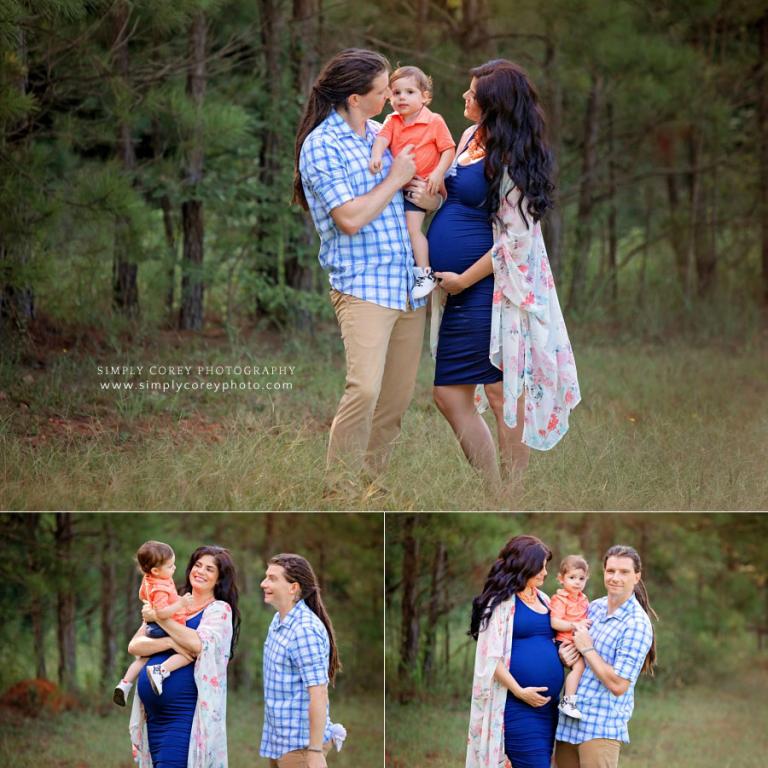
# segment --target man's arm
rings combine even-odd
[[[308,686],[309,700],[309,729],[310,739],[308,747],[308,768],[326,768],[326,762],[323,750],[323,739],[327,717],[327,708],[328,700],[327,685]]]
[[[353,235],[380,215],[392,199],[396,192],[412,178],[416,170],[413,145],[408,145],[394,159],[387,177],[369,192],[353,199],[331,210],[330,214],[335,224],[344,234]]]
[[[610,664],[603,659],[594,648],[592,638],[586,630],[577,628],[574,634],[574,644],[601,683],[615,696],[623,695],[629,688],[631,681],[618,675]]]

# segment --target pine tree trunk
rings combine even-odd
[[[176,262],[177,258],[175,225],[173,217],[173,208],[169,195],[163,195],[160,201],[163,217],[164,231],[168,256],[167,261],[167,283],[165,303],[166,314],[169,319],[173,318],[174,312],[174,301],[176,274]]]
[[[695,127],[691,126],[688,137],[688,149],[689,171],[686,175],[689,189],[689,220],[688,249],[686,262],[685,285],[686,296],[690,299],[695,295],[698,282],[698,253],[701,245],[700,236],[702,213],[702,182],[699,166],[702,150],[702,139]]]
[[[614,153],[615,147],[614,142],[613,105],[611,101],[607,105],[608,138],[609,150],[608,179],[608,219],[607,223],[608,231],[607,263],[609,287],[609,294],[611,298],[613,309],[617,307],[618,299],[617,251],[618,247],[616,190],[616,163]]]
[[[206,16],[202,10],[194,14],[189,33],[189,67],[187,81],[187,93],[193,103],[198,115],[192,138],[192,145],[188,157],[185,183],[187,199],[182,203],[183,263],[179,325],[182,330],[202,330],[204,305],[203,261],[204,257],[204,224],[203,203],[198,197],[198,186],[203,178],[204,158],[202,112],[206,86]]]
[[[294,85],[295,90],[303,96],[309,92],[319,69],[320,27],[320,0],[294,0],[291,28],[292,43],[291,48]],[[312,251],[315,238],[314,228],[308,216],[303,216],[304,225],[301,229],[295,249],[289,246],[289,256],[285,264],[285,275],[287,284],[293,288],[306,292],[313,292],[315,287],[316,260],[313,256],[311,263],[302,263],[297,251]],[[300,330],[314,334],[315,325],[312,313],[304,308],[295,314],[295,324]]]
[[[586,105],[583,138],[581,175],[572,264],[571,281],[568,303],[569,307],[576,309],[583,305],[586,292],[587,268],[592,235],[592,225],[593,193],[596,175],[598,128],[603,79],[601,75],[592,75],[592,82]]]
[[[461,4],[462,12],[462,19],[459,31],[461,44],[465,54],[472,56],[486,45],[488,36],[487,27],[487,14],[486,0],[462,0]]]
[[[758,116],[759,166],[761,251],[762,281],[762,299],[764,306],[768,308],[768,14],[764,14],[759,21],[759,72],[757,80],[759,97]]]
[[[25,333],[29,324],[35,318],[35,298],[32,288],[27,283],[23,271],[31,256],[31,248],[28,239],[23,235],[9,238],[0,230],[0,341],[4,341],[5,335],[14,336]],[[24,30],[19,28],[16,32],[17,40],[18,75],[15,79],[16,88],[22,95],[26,94],[28,85],[28,51]],[[27,213],[23,206],[16,206],[13,217],[19,220],[19,231],[24,232],[27,228],[24,223]],[[23,130],[27,122],[25,117],[21,122],[10,126],[11,133]],[[7,150],[6,135],[0,135],[0,149]]]
[[[130,223],[125,217],[117,216],[115,224],[113,267],[113,305],[120,312],[129,316],[137,316],[139,309],[138,282],[138,265],[132,257],[131,250]],[[125,88],[128,84],[130,75],[128,41],[128,36],[131,10],[129,4],[122,0],[115,7],[113,20],[115,36],[113,45],[117,75]],[[121,121],[117,131],[117,155],[126,176],[132,179],[135,169],[135,154],[129,122]]]
[[[127,654],[127,646],[136,631],[141,623],[141,618],[140,613],[141,605],[138,599],[138,593],[140,585],[140,575],[135,567],[131,567],[126,574],[126,578],[124,582],[123,593],[125,604],[123,630],[124,646],[120,649],[121,657],[124,650]]]
[[[547,113],[547,133],[554,160],[552,179],[557,195],[560,181],[560,159],[562,155],[562,131],[563,93],[558,66],[558,53],[554,37],[555,33],[550,19],[547,30],[547,43],[544,66],[546,81]],[[562,236],[563,218],[561,205],[557,201],[555,206],[549,211],[543,221],[543,226],[548,255],[552,272],[556,279],[560,275],[562,256]]]
[[[404,521],[403,532],[402,598],[401,613],[401,637],[400,656],[398,668],[399,690],[399,699],[402,704],[410,700],[412,693],[412,676],[414,672],[418,655],[419,631],[419,620],[417,608],[417,590],[419,559],[418,550],[418,542],[414,535],[417,519],[415,515],[407,515]]]
[[[114,675],[116,658],[115,615],[116,591],[116,578],[114,556],[113,530],[108,518],[102,519],[100,576],[101,576],[100,604],[101,622],[101,680],[103,689],[108,687]]]
[[[438,540],[433,560],[430,596],[425,633],[423,663],[422,667],[424,678],[428,682],[432,680],[434,665],[434,658],[437,652],[436,646],[437,622],[443,611],[443,594],[445,577],[446,555],[445,543]]]
[[[29,574],[35,578],[30,584],[29,613],[32,625],[33,645],[33,653],[35,661],[35,676],[39,679],[47,679],[47,674],[45,652],[45,631],[44,600],[41,586],[43,570],[38,539],[40,516],[35,514],[28,514],[23,517],[28,550],[27,566]]]
[[[66,690],[72,691],[76,689],[76,650],[75,619],[76,611],[74,586],[71,579],[73,574],[72,559],[73,522],[71,513],[56,513],[55,541],[56,555],[60,570],[57,580],[57,634],[59,661],[58,666],[59,685]]]

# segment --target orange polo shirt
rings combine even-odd
[[[442,152],[455,147],[455,143],[444,120],[440,115],[429,110],[427,106],[423,106],[416,119],[411,125],[405,125],[402,117],[396,111],[388,115],[378,136],[388,138],[390,151],[395,157],[406,145],[413,144],[415,148],[416,175],[426,177],[434,170],[438,163]]]
[[[165,579],[154,576],[150,574],[144,574],[140,587],[139,594],[140,600],[149,602],[154,609],[164,608],[176,602],[179,598],[175,584],[171,578]],[[186,613],[182,611],[174,614],[172,618],[179,623],[184,624],[188,617]]]
[[[565,589],[560,589],[550,598],[550,614],[555,617],[565,621],[576,622],[587,618],[589,604],[589,600],[583,592],[578,594],[574,600]],[[573,631],[566,632],[556,632],[556,641],[573,640]]]

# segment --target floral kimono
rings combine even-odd
[[[227,683],[227,670],[233,630],[231,608],[227,602],[217,600],[206,607],[197,630],[202,646],[195,662],[194,675],[198,696],[191,731],[187,768],[227,768],[226,711]],[[134,759],[140,768],[153,768],[147,737],[145,710],[138,696],[135,693],[129,728],[133,747]]]
[[[547,450],[553,447],[568,430],[569,413],[581,400],[574,357],[555,289],[540,224],[533,223],[529,213],[527,228],[518,208],[519,192],[505,171],[500,190],[502,203],[493,223],[494,239],[492,250],[494,277],[490,349],[490,361],[503,372],[503,403],[504,421],[510,428],[517,425],[517,400],[525,390],[524,443],[534,449]]]
[[[503,660],[504,665],[508,670],[510,663],[514,621],[515,601],[514,597],[503,601],[494,608],[486,628],[479,633],[476,650],[469,727],[465,768],[512,768],[504,750],[504,712],[508,689],[495,680],[494,675],[499,660]],[[548,606],[549,598],[539,590],[539,595]]]

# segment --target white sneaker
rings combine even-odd
[[[119,706],[126,706],[126,701],[133,683],[128,683],[122,680],[115,688],[113,694],[113,702]]]
[[[163,679],[168,676],[168,672],[164,674],[164,671],[160,665],[147,666],[147,673],[149,681],[153,690],[156,695],[162,695],[163,689]]]
[[[581,719],[582,715],[575,704],[576,696],[564,696],[558,707],[559,711],[566,715],[575,719]]]
[[[425,297],[431,293],[438,284],[430,268],[426,268],[414,267],[415,285],[412,292],[412,296],[414,300]]]

